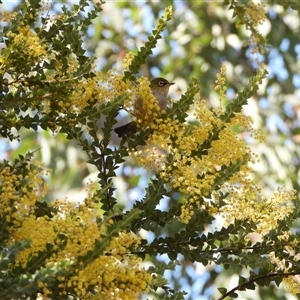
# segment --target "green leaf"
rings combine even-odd
[[[218,287],[218,291],[223,295],[225,295],[227,293],[227,289],[225,288],[220,287],[219,289]]]

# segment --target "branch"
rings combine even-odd
[[[229,291],[224,294],[219,298],[216,300],[220,300],[224,299],[229,296],[236,291],[242,291],[246,289],[247,285],[254,283],[259,280],[266,278],[285,277],[300,275],[300,272],[279,273],[273,273],[275,272],[264,275],[261,275],[254,278],[245,282],[242,284],[238,285]]]

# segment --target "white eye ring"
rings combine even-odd
[[[158,82],[159,86],[164,86],[165,85],[164,81],[160,81]]]

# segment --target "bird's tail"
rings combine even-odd
[[[136,122],[133,121],[121,126],[114,129],[115,132],[118,136],[119,137],[127,136],[136,132],[137,126],[136,127]]]

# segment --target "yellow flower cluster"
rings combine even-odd
[[[249,1],[246,6],[245,15],[248,16],[249,21],[250,20],[254,27],[256,27],[262,24],[263,24],[266,19],[265,11],[265,7],[264,4],[260,3],[254,3],[253,1]]]
[[[45,196],[47,188],[43,181],[42,176],[43,175],[47,174],[48,170],[42,170],[40,174],[37,169],[29,170],[28,174],[24,176],[17,173],[15,169],[6,166],[0,173],[0,180],[1,190],[0,215],[6,217],[7,222],[12,222],[15,226],[19,226],[23,221],[27,217],[34,213],[33,206],[34,208],[35,203]]]
[[[134,100],[135,96],[133,94],[134,85],[129,81],[123,81],[123,75],[119,75],[112,71],[108,71],[105,75],[99,72],[95,74],[96,76],[87,79],[83,78],[78,79],[70,77],[71,78],[65,77],[72,73],[79,67],[75,58],[70,57],[69,60],[70,61],[68,74],[60,74],[60,81],[70,82],[70,94],[69,101],[65,101],[63,100],[58,103],[61,112],[66,114],[72,112],[77,113],[81,112],[85,107],[90,107],[92,102],[96,106],[102,103],[108,102],[112,102],[116,99],[121,98]],[[48,81],[57,76],[57,72],[60,72],[60,62],[56,66],[56,72],[48,76]],[[133,102],[129,104],[127,100],[128,111],[133,111]],[[73,78],[77,85],[72,85]],[[50,108],[50,100],[48,106],[48,111]]]
[[[72,92],[70,96],[70,101],[71,102],[67,103],[63,101],[59,102],[59,106],[61,107],[61,111],[66,113],[71,112],[81,112],[85,107],[89,106],[91,101],[100,89],[95,78],[90,78],[82,80],[81,80],[77,83],[76,87]]]
[[[17,14],[17,12],[9,12],[5,11],[5,12],[0,11],[0,20],[3,22],[10,22],[14,19],[16,18]]]
[[[91,105],[91,101],[93,101],[94,105],[99,105],[99,103],[112,102],[118,99],[123,99],[123,109],[127,111],[137,123],[141,127],[145,127],[149,126],[154,118],[158,116],[160,110],[156,99],[152,94],[150,87],[149,88],[150,83],[148,79],[144,77],[139,78],[136,84],[129,80],[124,80],[124,76],[117,74],[114,70],[110,70],[106,74],[98,73],[94,77],[87,80],[83,78],[77,81],[76,86],[72,87],[70,95],[70,101],[61,101],[58,103],[61,112],[66,114],[70,112],[78,113],[86,107]],[[53,74],[47,77],[50,81]],[[72,78],[66,79],[65,80],[72,82]],[[48,106],[48,111],[50,108],[50,100]]]
[[[76,86],[73,90],[70,97],[70,104],[66,105],[63,101],[61,104],[61,108],[65,110],[66,113],[70,111],[75,112],[80,112],[86,107],[91,105],[91,101],[94,101],[95,105],[99,105],[100,103],[111,102],[116,99],[120,97],[126,97],[127,93],[131,86],[129,82],[123,82],[123,76],[115,74],[113,71],[110,71],[106,74],[98,73],[92,78],[87,79],[83,78],[77,82]]]
[[[251,22],[251,26],[253,26],[253,28],[251,31],[251,38],[250,42],[252,45],[251,54],[259,53],[263,54],[265,51],[264,47],[259,47],[260,44],[261,46],[261,37],[258,32],[257,29],[258,26],[263,24],[264,23],[266,19],[265,10],[264,4],[258,3],[254,3],[253,1],[249,1],[245,6],[245,10],[244,19],[247,21]],[[262,64],[259,59],[259,57],[255,57],[255,62],[259,64]]]
[[[154,118],[155,119],[159,117],[160,112],[160,108],[157,100],[153,95],[151,90],[149,86],[150,84],[149,80],[145,77],[142,77],[137,80],[139,84],[138,87],[138,97],[135,104],[135,110],[134,115],[136,119],[138,126],[142,127],[143,128],[148,126],[152,123]]]
[[[293,192],[284,192],[280,190],[275,194],[273,199],[269,199],[270,205],[278,208],[273,213],[263,199],[259,202],[254,201],[259,194],[259,190],[247,176],[250,170],[249,163],[257,162],[257,157],[242,139],[237,137],[239,132],[247,132],[256,138],[264,139],[252,128],[252,119],[238,112],[227,124],[222,121],[223,111],[220,107],[210,111],[200,97],[196,95],[191,110],[196,125],[191,125],[179,122],[170,118],[158,119],[149,125],[154,131],[148,138],[145,146],[129,152],[132,158],[141,166],[158,174],[167,183],[185,195],[185,202],[182,207],[181,220],[187,224],[194,213],[194,209],[207,209],[212,214],[222,213],[226,216],[234,217],[239,219],[243,217],[252,219],[259,223],[261,233],[267,228],[274,228],[278,220],[291,213],[292,209],[291,205],[284,205],[284,196],[289,200],[294,196]],[[228,204],[220,210],[218,198],[222,192],[230,192],[226,200]],[[208,148],[199,152],[204,143],[209,140],[213,131],[218,131],[218,139],[212,139]],[[225,68],[222,68],[218,81],[221,85],[224,76]],[[233,167],[236,168],[224,175],[223,171]],[[206,202],[203,197],[211,200]]]
[[[286,290],[294,295],[298,295],[300,292],[300,276],[298,275],[296,276],[290,276],[283,278],[283,281],[284,287]]]
[[[49,206],[58,210],[51,218],[47,216],[36,217],[37,205],[45,196],[46,186],[40,177],[48,172],[40,168],[31,168],[29,164],[27,176],[19,175],[14,168],[10,167],[3,168],[0,173],[0,193],[1,198],[0,209],[0,217],[6,217],[9,233],[8,244],[25,239],[30,240],[30,247],[19,252],[15,261],[15,266],[20,266],[26,269],[26,265],[42,251],[49,251],[47,246],[51,245],[53,251],[45,262],[47,267],[54,267],[62,262],[66,262],[65,270],[71,272],[67,277],[62,276],[58,278],[60,287],[66,294],[69,288],[74,288],[77,297],[96,299],[137,299],[139,294],[146,291],[153,278],[141,265],[142,260],[130,252],[139,246],[140,238],[130,232],[123,231],[109,242],[105,242],[102,254],[96,259],[90,262],[78,262],[78,258],[87,255],[88,251],[94,251],[96,241],[100,242],[107,234],[106,228],[109,221],[100,223],[95,221],[101,217],[101,213],[92,195],[86,198],[84,204],[77,206],[67,200],[55,201]],[[43,292],[40,296],[46,298],[51,295],[51,288],[42,283]],[[95,297],[90,294],[91,285],[95,290]],[[78,265],[77,269],[70,268],[74,264]]]
[[[136,84],[128,80],[124,80],[124,75],[119,75],[113,70],[103,74],[99,72],[93,77],[88,79],[74,76],[79,67],[78,61],[76,55],[70,55],[66,58],[68,61],[67,67],[61,61],[56,59],[56,53],[46,51],[47,45],[43,43],[28,25],[21,24],[16,33],[8,32],[7,36],[10,40],[10,52],[6,51],[0,62],[6,65],[2,68],[10,69],[9,53],[20,52],[29,67],[29,64],[33,67],[44,60],[50,62],[55,61],[54,69],[48,70],[45,69],[46,81],[50,83],[63,85],[67,86],[63,95],[47,94],[47,91],[41,90],[41,95],[37,93],[38,96],[42,96],[44,106],[43,109],[45,113],[51,111],[54,97],[57,102],[56,104],[61,114],[67,114],[71,112],[78,113],[93,103],[95,105],[106,102],[111,102],[117,99],[124,99],[124,109],[137,121],[138,126],[145,127],[149,125],[153,119],[158,115],[159,109],[157,101],[150,91],[149,82],[146,78],[139,78]],[[129,52],[123,60],[124,67],[129,65],[135,54]],[[26,85],[26,79],[18,84]],[[18,83],[14,83],[14,88],[17,89]]]
[[[229,224],[233,219],[244,220],[251,220],[257,224],[256,233],[265,234],[271,230],[276,228],[278,221],[283,219],[292,213],[294,209],[292,201],[295,197],[295,191],[286,191],[282,188],[279,188],[274,194],[273,198],[268,198],[262,197],[258,202],[259,191],[249,179],[248,183],[244,180],[243,182],[244,186],[239,186],[231,187],[231,192],[229,197],[225,201],[227,204],[220,209]]]
[[[155,145],[151,145],[147,140],[147,146],[142,146],[137,150],[128,151],[128,154],[133,158],[136,163],[151,172],[152,172],[156,173],[161,170],[165,163],[166,158],[167,154],[159,147],[159,148]]]
[[[37,35],[32,32],[29,26],[21,23],[18,29],[18,33],[8,32],[6,37],[10,38],[11,42],[9,47],[13,50],[16,51],[22,51],[22,55],[26,54],[27,58],[26,56],[27,61],[30,57],[32,61],[36,59],[36,58],[40,58],[40,61],[44,55],[45,56],[46,56],[46,52],[45,47],[42,42],[38,37]]]
[[[135,56],[133,52],[128,52],[125,56],[122,61],[122,67],[124,70],[128,69],[128,68],[131,64],[133,59],[134,59]]]
[[[217,78],[215,82],[215,91],[219,92],[221,100],[226,98],[226,91],[227,89],[225,83],[226,83],[225,74],[226,70],[226,66],[222,64],[220,72],[216,75]]]
[[[179,132],[179,127],[180,125],[178,121],[167,118],[164,120],[160,119],[156,120],[156,123],[150,123],[150,127],[155,130],[149,137],[146,141],[146,145],[140,147],[136,150],[132,149],[128,152],[131,157],[137,164],[150,171],[156,173],[165,169],[166,157],[168,156],[169,150],[171,150],[172,141],[171,136]]]
[[[60,278],[61,285],[66,284],[75,287],[75,291],[77,292],[77,296],[85,298],[89,296],[89,292],[87,290],[88,286],[92,284],[97,287],[98,292],[93,299],[137,299],[140,293],[147,291],[148,286],[151,282],[151,275],[144,270],[141,266],[142,259],[130,254],[128,248],[139,246],[140,239],[132,233],[121,232],[119,237],[113,239],[109,246],[106,249],[106,255],[102,255],[91,263],[81,269],[65,283],[65,278]]]
[[[159,171],[159,175],[164,181],[169,183],[187,197],[182,208],[181,219],[187,223],[192,216],[195,208],[200,209],[205,207],[214,213],[218,210],[207,207],[208,203],[203,203],[202,197],[209,197],[216,186],[216,182],[220,175],[220,169],[245,160],[254,161],[255,156],[251,153],[243,140],[237,138],[236,134],[231,128],[235,126],[242,126],[247,129],[251,130],[251,124],[250,119],[238,113],[228,124],[224,124],[221,120],[221,116],[224,112],[220,109],[211,111],[206,107],[205,102],[201,100],[199,95],[196,95],[194,103],[191,110],[198,125],[193,126],[185,123],[182,124],[175,120],[168,119],[160,120],[150,126],[155,131],[149,137],[144,147],[136,151],[131,151],[130,153],[137,163],[147,169],[153,171]],[[219,139],[211,141],[210,148],[206,149],[206,154],[197,153],[202,145],[209,137],[213,129],[219,131]],[[242,167],[239,174],[243,174],[248,171],[247,167]],[[225,182],[231,182],[230,178],[226,178]],[[236,180],[236,176],[231,179]]]
[[[296,295],[300,293],[300,276],[298,275],[290,275],[292,276],[284,277],[283,280],[284,288],[289,292],[293,294],[294,295]],[[277,266],[275,270],[286,273],[290,272],[290,268],[292,267],[292,264],[287,262],[286,260],[282,260],[277,257],[273,251],[269,255],[270,260],[273,264]],[[299,261],[299,253],[294,251],[293,244],[298,245],[298,241],[296,239],[293,243],[293,241],[289,241],[289,245],[285,246],[284,252],[288,252],[290,259],[292,259],[297,262]],[[285,232],[283,238],[287,240],[292,233],[290,232]]]
[[[28,262],[28,258],[37,256],[40,251],[46,251],[46,243],[54,244],[57,235],[49,224],[51,223],[49,219],[45,216],[37,218],[32,214],[23,219],[19,226],[13,227],[10,237],[15,241],[20,241],[24,239],[30,240],[30,248],[27,248],[19,253],[15,262],[16,266],[20,265],[25,268]]]
[[[108,83],[97,96],[102,95],[100,100],[111,101],[118,98],[123,98],[123,109],[127,111],[134,119],[137,123],[139,127],[146,127],[150,125],[154,118],[158,117],[160,110],[157,100],[153,95],[150,88],[150,82],[146,77],[142,77],[137,79],[137,83],[127,80],[124,81],[123,75],[117,75],[114,71],[110,71],[104,76],[103,80]]]

